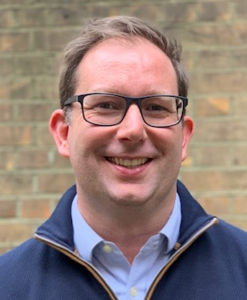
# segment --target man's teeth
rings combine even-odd
[[[145,164],[148,160],[148,158],[143,158],[131,159],[115,158],[110,158],[109,160],[114,163],[118,165],[120,165],[128,168],[132,168]]]

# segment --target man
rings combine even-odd
[[[27,300],[40,299],[198,299],[247,299],[247,234],[207,214],[192,197],[182,183],[177,180],[181,163],[186,157],[187,147],[193,131],[193,120],[184,114],[187,101],[188,80],[180,61],[180,49],[177,44],[137,18],[129,17],[110,17],[92,21],[79,38],[69,44],[65,52],[60,82],[61,109],[56,110],[51,116],[50,128],[60,154],[70,159],[77,183],[64,194],[53,214],[35,233],[35,237],[0,258],[0,299],[23,299]]]

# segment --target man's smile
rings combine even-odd
[[[138,167],[150,161],[150,158],[138,158],[130,159],[114,157],[108,157],[107,160],[117,165],[119,165],[128,168],[133,168]]]

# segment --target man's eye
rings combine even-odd
[[[153,112],[167,112],[169,111],[169,107],[163,105],[157,104],[152,104],[148,105],[144,108],[146,111]]]
[[[147,107],[147,110],[152,111],[160,111],[167,110],[165,108],[159,105],[151,105]]]
[[[116,110],[120,109],[119,104],[111,102],[99,102],[101,103],[94,104],[93,109],[97,109],[112,110]]]
[[[110,103],[104,102],[106,103],[99,103],[97,106],[104,109],[114,109],[114,105]]]

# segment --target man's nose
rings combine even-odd
[[[118,126],[117,138],[121,140],[126,140],[134,142],[138,142],[147,138],[146,128],[147,126],[144,122],[139,107],[135,104],[131,104],[123,120]]]

